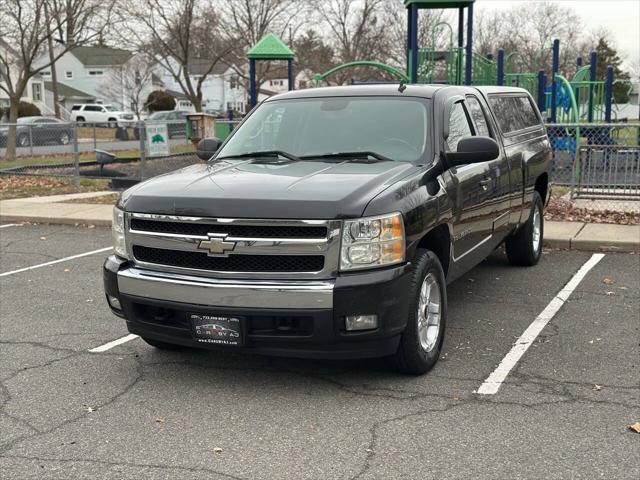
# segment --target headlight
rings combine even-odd
[[[387,215],[374,217],[369,217],[345,221],[343,226],[340,267],[341,271],[361,269],[400,263],[405,260],[405,242],[403,221],[400,212]]]
[[[113,243],[113,247],[116,254],[124,258],[128,258],[125,241],[125,219],[124,212],[120,209],[114,206],[113,212],[112,235]]]

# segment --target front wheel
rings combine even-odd
[[[68,145],[70,142],[70,137],[69,133],[65,132],[63,132],[60,136],[58,140],[58,142],[62,145]]]
[[[447,307],[446,284],[443,269],[437,256],[429,250],[419,250],[415,258],[410,287],[410,308],[406,328],[402,335],[398,349],[392,360],[398,370],[403,373],[414,374],[425,374],[438,362],[443,342],[447,316]]]
[[[507,256],[510,263],[514,265],[523,266],[532,266],[538,263],[542,253],[542,247],[544,228],[543,205],[542,200],[538,192],[534,191],[532,208],[527,222],[513,235],[508,238],[505,242]]]

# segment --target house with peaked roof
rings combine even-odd
[[[23,101],[35,104],[44,113],[46,110],[44,99],[44,81],[40,75],[36,75],[29,80],[21,99]],[[4,58],[9,59],[10,78],[15,82],[19,75],[18,67],[19,55],[10,45],[0,38],[0,55]],[[10,101],[8,96],[4,90],[0,89],[0,108],[9,106]],[[4,70],[6,67],[0,63],[0,85],[6,82],[5,74],[9,72]]]
[[[243,113],[246,111],[246,92],[235,71],[221,62],[217,62],[202,84],[203,102],[203,111],[216,114],[232,110]],[[194,107],[183,92],[180,85],[169,71],[159,64],[154,71],[160,79],[166,90],[176,98],[176,110],[194,111]],[[208,72],[212,62],[207,59],[192,59],[188,66],[191,81],[194,86],[202,76]],[[171,67],[175,71],[180,70],[177,63]]]
[[[126,50],[102,46],[83,46],[74,48],[60,57],[55,64],[58,86],[59,101],[65,110],[70,110],[72,105],[78,103],[99,103],[110,104],[119,109],[130,110],[125,86],[111,85],[112,89],[104,87],[111,79],[124,78],[123,71],[126,67],[127,62],[133,57],[132,53]],[[47,106],[53,107],[53,98],[51,78],[51,67],[45,69],[40,73],[45,82]],[[35,66],[42,65],[48,63],[48,55],[43,55],[34,62]]]

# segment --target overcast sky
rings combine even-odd
[[[615,46],[621,54],[626,57],[626,64],[637,68],[640,63],[640,0],[560,0],[555,2],[576,12],[582,19],[587,31],[596,30],[601,27],[607,28],[611,33],[615,41]],[[537,0],[477,0],[474,9],[479,10],[484,8],[497,9],[508,9],[517,3],[535,3]]]

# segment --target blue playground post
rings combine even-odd
[[[590,55],[590,78],[589,89],[588,112],[588,121],[590,124],[593,120],[594,96],[594,82],[596,81],[597,63],[597,54],[594,50]]]
[[[538,75],[538,79],[537,100],[538,108],[541,112],[545,111],[546,107],[545,103],[546,81],[545,74],[544,70],[539,70]]]
[[[473,3],[468,5],[467,30],[466,56],[465,71],[465,85],[471,85],[472,81],[472,75],[473,35]]]
[[[250,74],[250,108],[253,108],[257,104],[256,85],[255,59],[250,59],[249,65],[250,69],[249,76]]]
[[[505,54],[504,49],[498,49],[497,68],[497,86],[504,86],[504,80],[505,76],[504,67]]]
[[[293,79],[293,74],[292,59],[287,59],[288,82],[288,90],[290,91],[296,89],[293,87],[295,87]]]
[[[557,118],[556,106],[557,98],[557,89],[556,74],[558,73],[559,65],[559,55],[560,41],[556,38],[553,43],[552,62],[552,92],[551,105],[551,123],[555,123]]]
[[[463,75],[462,74],[462,67],[464,44],[464,7],[460,7],[458,14],[458,34],[457,43],[456,68],[456,84],[461,84]]]
[[[610,123],[611,121],[613,94],[613,86],[614,70],[612,66],[608,64],[606,71],[605,94],[605,122]]]
[[[411,42],[412,46],[411,51],[411,70],[410,75],[411,83],[417,83],[418,65],[418,5],[414,3],[410,5],[411,13]]]

